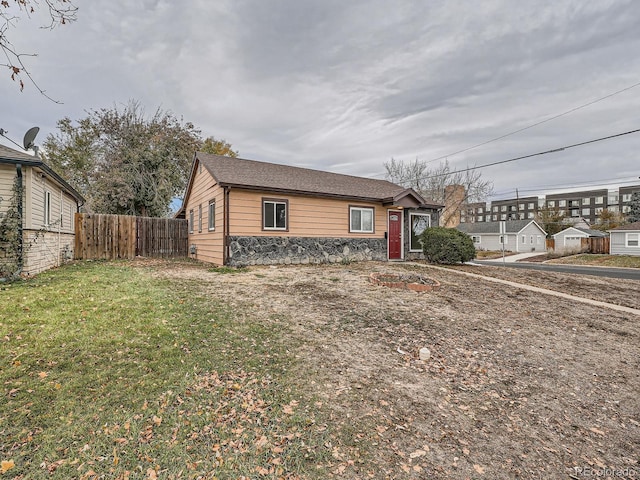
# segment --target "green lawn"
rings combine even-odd
[[[322,465],[327,433],[324,429],[311,428],[316,422],[312,401],[297,391],[290,373],[293,361],[275,329],[259,324],[224,305],[211,302],[194,281],[168,282],[122,263],[79,263],[47,272],[32,280],[0,285],[0,462],[1,478],[111,478],[123,479],[146,478],[274,478],[323,477]]]

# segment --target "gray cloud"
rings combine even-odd
[[[54,130],[56,121],[64,116],[81,119],[85,111],[139,99],[150,112],[161,106],[193,122],[206,134],[227,139],[245,157],[367,176],[383,174],[383,162],[391,159],[432,159],[455,152],[545,119],[640,81],[640,61],[634,53],[640,49],[640,11],[632,0],[585,2],[576,0],[552,1],[419,2],[282,0],[270,2],[254,0],[233,1],[97,0],[81,4],[77,23],[48,32],[32,28],[19,29],[19,45],[41,55],[28,61],[36,78],[52,97],[62,99],[65,105],[53,105],[28,86],[22,94],[7,78],[0,78],[0,126],[16,137],[35,123],[42,127],[41,138]],[[461,168],[519,156],[636,128],[640,96],[639,87],[572,114],[465,153],[448,157],[452,166]],[[638,175],[636,153],[640,144],[640,134],[484,170],[484,177],[494,180],[497,191],[562,183],[571,184]]]

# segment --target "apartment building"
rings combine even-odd
[[[540,208],[545,207],[559,210],[568,218],[578,219],[582,218],[590,224],[598,224],[600,212],[605,209],[615,212],[629,213],[632,194],[640,191],[640,185],[622,187],[615,189],[600,189],[561,193],[549,193],[545,195],[498,200],[490,202],[469,204],[461,216],[461,223],[467,223],[533,219]]]

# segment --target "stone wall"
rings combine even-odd
[[[235,266],[281,264],[337,263],[346,261],[387,260],[386,240],[382,238],[329,238],[295,237],[247,236],[229,236],[230,243],[228,265]]]

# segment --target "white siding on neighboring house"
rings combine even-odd
[[[610,254],[615,255],[627,255],[640,256],[640,246],[635,246],[635,239],[638,238],[640,244],[640,230],[636,231],[627,231],[622,230],[618,231],[610,231]]]

